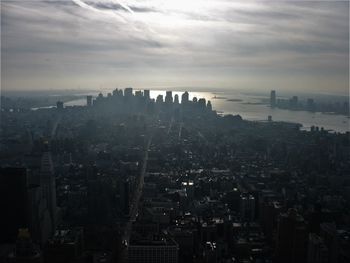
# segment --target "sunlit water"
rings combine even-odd
[[[235,115],[239,114],[242,118],[247,120],[262,121],[267,120],[268,116],[271,115],[274,121],[283,121],[299,123],[303,125],[303,129],[309,130],[311,126],[319,126],[331,131],[342,132],[350,131],[349,124],[350,119],[346,116],[340,115],[335,115],[320,113],[316,113],[304,111],[293,111],[274,108],[274,110],[267,105],[260,104],[262,99],[267,97],[252,95],[248,95],[238,92],[222,92],[218,93],[204,92],[190,92],[189,95],[191,101],[193,97],[204,98],[211,101],[214,110],[224,114],[231,114]],[[86,99],[78,99],[65,103],[66,106],[75,106],[73,105],[81,106],[86,105]],[[155,99],[159,95],[163,95],[164,99],[166,91],[154,90],[149,92],[151,97]],[[178,95],[181,102],[181,96],[184,92],[173,92],[173,96]],[[96,96],[98,93],[92,93],[90,94]],[[228,101],[228,99],[233,99],[236,101]]]

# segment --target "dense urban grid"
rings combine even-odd
[[[309,131],[302,131],[299,124],[269,121],[263,122],[244,121],[239,115],[221,115],[212,109],[210,101],[194,98],[190,101],[188,92],[183,93],[181,99],[168,90],[164,99],[161,94],[155,100],[150,98],[150,90],[134,91],[130,87],[107,95],[87,96],[87,105],[67,107],[60,100],[55,108],[33,110],[1,109],[0,187],[3,222],[0,233],[0,262],[68,262],[73,263],[118,262],[195,263],[204,262],[247,263],[251,262],[304,263],[350,263],[350,133],[331,133],[317,127]],[[276,106],[276,95],[271,93],[271,106]]]

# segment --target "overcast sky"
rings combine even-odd
[[[132,86],[136,88],[174,88],[189,87],[195,89],[235,89],[288,90],[347,94],[349,86],[349,1],[244,1],[222,0],[132,0],[125,1],[109,0],[64,0],[58,1],[2,0],[1,11],[2,90],[59,89],[94,89]]]

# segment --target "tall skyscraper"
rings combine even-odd
[[[338,262],[339,250],[339,244],[337,228],[335,223],[321,223],[320,226],[320,235],[323,239],[328,251],[328,261],[326,262],[334,263]]]
[[[52,159],[51,154],[47,148],[47,151],[43,153],[42,159],[41,162],[41,172],[40,177],[43,199],[44,197],[47,201],[47,205],[51,220],[53,229],[52,228],[52,232],[55,228],[57,221],[56,212],[57,214],[56,199],[56,186],[54,173]]]
[[[165,102],[166,103],[172,103],[173,102],[172,91],[166,91]]]
[[[275,107],[276,105],[276,91],[274,90],[272,90],[270,96],[270,105],[271,107]]]
[[[50,180],[44,179],[42,182],[40,179],[40,185],[36,184],[30,182],[27,169],[23,168],[0,168],[0,201],[3,202],[2,206],[4,210],[4,215],[2,219],[4,223],[1,229],[0,242],[14,242],[16,238],[19,229],[23,228],[28,229],[35,242],[42,244],[44,244],[53,233],[53,227],[51,214],[49,208],[48,209],[49,203],[47,197],[49,190],[47,185]],[[51,198],[51,202],[55,202],[55,196]]]
[[[242,194],[241,199],[240,197],[240,202],[241,218],[243,222],[251,222],[254,220],[255,216],[255,199],[252,195],[248,194]]]
[[[198,106],[199,104],[200,108],[204,109],[206,106],[206,100],[204,98],[200,98],[198,101]]]
[[[117,96],[118,94],[118,89],[116,89],[118,88],[114,89],[112,93],[114,95],[112,96]]]
[[[125,88],[124,91],[124,96],[127,97],[132,97],[133,93],[133,88],[129,87],[127,88]]]
[[[163,103],[163,95],[158,95],[156,99],[156,103]]]
[[[0,168],[0,201],[2,204],[2,224],[1,229],[0,242],[14,242],[16,239],[19,228],[28,228],[30,223],[30,217],[28,213],[28,186],[27,170],[24,168],[12,168]]]
[[[64,106],[64,103],[61,101],[57,101],[56,106],[58,110],[63,110]]]
[[[125,180],[121,182],[120,187],[120,203],[121,209],[124,214],[125,215],[129,215],[130,205],[130,197],[129,199],[130,191],[129,181]]]
[[[146,99],[150,99],[150,90],[144,90],[144,96]]]
[[[326,246],[325,245],[324,240],[319,236],[314,233],[311,233],[310,235],[309,233],[308,248],[307,263],[326,263],[328,262],[329,252]]]
[[[135,97],[142,97],[143,96],[143,92],[140,90],[136,91],[135,92]]]
[[[187,91],[182,94],[181,103],[184,104],[188,103],[189,99],[189,94]]]
[[[301,263],[306,262],[307,254],[307,246],[308,238],[307,233],[306,224],[303,218],[299,215],[295,209],[289,209],[287,213],[284,213],[280,215],[279,219],[277,237],[277,245],[275,258],[276,262],[295,263]]]
[[[87,98],[87,107],[91,107],[92,105],[92,96],[90,95],[88,96],[87,96],[86,100]]]
[[[212,106],[211,101],[208,100],[207,105],[207,109],[210,111],[212,111]]]

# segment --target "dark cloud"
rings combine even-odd
[[[122,10],[122,11],[126,11],[126,9],[124,7],[117,3],[105,3],[97,2],[99,3],[90,2],[86,2],[86,4],[93,6],[96,8],[100,9],[104,9],[117,11]]]
[[[130,10],[134,12],[141,13],[154,12],[158,12],[160,11],[155,8],[143,6],[131,5],[123,5],[117,2],[113,2],[107,1],[103,2],[89,1],[84,1],[84,3],[97,9],[104,10],[117,11],[130,12]]]
[[[135,12],[143,13],[152,12],[161,12],[158,9],[149,7],[144,7],[132,6],[128,6]]]

